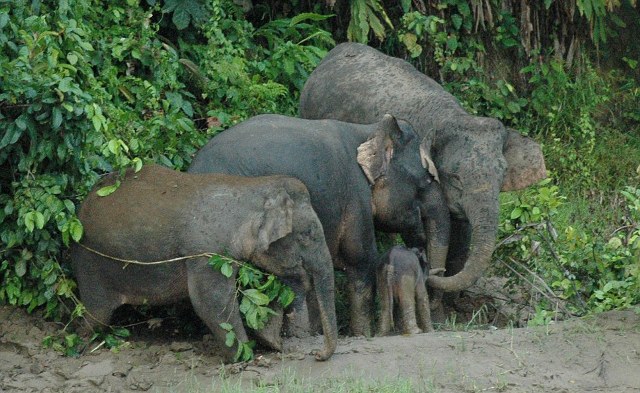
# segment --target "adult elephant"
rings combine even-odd
[[[328,247],[335,267],[346,271],[351,310],[350,319],[351,333],[355,335],[371,335],[371,320],[376,264],[378,257],[374,228],[400,233],[410,245],[426,246],[434,259],[446,259],[448,240],[449,215],[442,191],[433,179],[437,176],[426,146],[421,146],[420,139],[406,122],[398,123],[393,116],[386,115],[377,123],[362,125],[332,120],[307,120],[276,115],[261,115],[242,122],[211,139],[196,155],[188,172],[218,172],[248,176],[280,174],[296,177],[304,183],[309,191],[312,205],[322,224]],[[428,228],[444,228],[448,229],[428,237],[432,240],[428,244],[424,226]],[[429,175],[425,168],[431,168]]]
[[[311,119],[335,119],[366,124],[384,113],[390,113],[411,123],[417,133],[431,145],[431,150],[452,217],[447,277],[430,276],[428,282],[431,287],[445,291],[459,291],[471,286],[487,269],[495,246],[499,209],[499,192],[523,188],[545,177],[546,171],[540,147],[537,143],[506,127],[496,119],[471,115],[464,110],[455,97],[447,92],[437,83],[403,60],[387,56],[365,45],[354,43],[343,43],[331,50],[308,79],[301,94],[300,117]],[[432,268],[440,268],[439,261],[432,261]]]
[[[209,266],[207,254],[223,253],[235,259],[248,261],[305,291],[309,290],[317,295],[325,342],[324,348],[316,353],[316,360],[326,360],[334,353],[337,343],[333,268],[320,221],[312,208],[308,191],[299,180],[282,176],[258,177],[251,178],[216,174],[196,175],[179,172],[156,165],[145,165],[138,173],[129,170],[121,181],[118,173],[113,173],[103,179],[85,199],[78,214],[84,228],[82,243],[73,243],[71,250],[71,261],[91,329],[107,325],[114,311],[123,304],[140,305],[163,305],[189,298],[195,311],[211,330],[214,342],[226,361],[233,361],[240,344],[249,341],[239,311],[236,285],[237,265],[229,278]],[[224,322],[231,324],[237,339],[233,347],[227,347],[227,331],[219,325]],[[99,189],[122,182],[115,192],[107,196],[99,196]],[[257,332],[258,336],[271,339],[267,344],[281,350],[280,336],[269,337]]]

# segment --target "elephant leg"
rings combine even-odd
[[[430,307],[431,312],[435,315],[434,319],[440,322],[444,322],[444,314],[443,301],[444,291],[439,289],[434,289],[426,292],[431,292],[431,297],[427,296],[432,300],[429,301]],[[439,276],[443,276],[444,272],[438,271],[432,274],[430,271],[429,275],[433,274],[437,274]],[[426,281],[425,284],[426,287]]]
[[[294,337],[303,338],[320,333],[322,328],[320,318],[311,318],[310,307],[307,305],[311,302],[308,297],[307,300],[303,300],[300,305],[288,310],[284,324],[284,329],[286,337]],[[317,302],[313,296],[313,301],[317,305],[313,308],[318,314],[319,312]]]
[[[84,316],[87,323],[86,331],[84,327],[80,329],[81,334],[89,333],[97,330],[101,330],[108,326],[113,313],[122,304],[119,299],[117,299],[111,296],[99,296],[103,291],[97,291],[88,296],[84,296],[82,295],[88,291],[81,291],[80,292],[82,302],[85,308]]]
[[[446,318],[445,315],[443,299],[441,296],[440,298],[430,302],[430,312],[432,321],[440,324],[444,323]],[[442,296],[444,294],[441,292]]]
[[[402,276],[400,279],[400,286],[398,295],[399,301],[402,332],[404,334],[413,334],[420,333],[423,331],[417,326],[416,315],[416,304],[415,300],[416,296],[415,292],[416,282],[414,277]]]
[[[74,269],[76,272],[76,278],[81,302],[85,306],[85,311],[83,315],[85,323],[78,327],[79,333],[83,335],[89,335],[94,331],[107,327],[114,311],[123,304],[120,295],[112,289],[107,288],[108,283],[104,279],[100,280],[95,278],[99,273],[92,269]],[[100,264],[113,264],[113,261],[104,259],[95,255],[87,250],[77,245],[73,247],[73,259],[79,263],[87,264],[84,266],[100,266]]]
[[[295,295],[293,302],[286,310],[284,325],[285,335],[289,337],[307,337],[311,334],[316,334],[321,332],[322,327],[319,318],[311,318],[312,315],[318,316],[319,312],[314,291],[307,290],[309,285],[299,278],[287,277],[280,277],[281,281],[292,289]],[[309,310],[314,310],[312,314]]]
[[[416,311],[417,315],[418,325],[423,332],[432,332],[433,328],[431,320],[431,309],[430,309],[428,293],[426,287],[422,278],[420,278],[417,283],[416,288]]]
[[[78,281],[80,298],[85,308],[84,317],[87,325],[80,328],[81,334],[89,334],[94,331],[103,329],[109,326],[110,320],[114,311],[123,304],[118,294],[108,290],[97,280],[83,279]],[[91,287],[87,287],[86,283],[90,283]],[[113,261],[106,261],[107,264]]]
[[[225,361],[233,361],[238,348],[238,343],[248,343],[248,337],[241,319],[236,294],[235,281],[238,268],[234,268],[233,276],[227,278],[207,265],[206,258],[199,258],[188,262],[188,293],[196,314],[204,321],[211,331]],[[237,340],[231,348],[225,345],[227,331],[219,325],[223,323],[231,324]]]
[[[253,336],[263,344],[275,350],[280,351],[282,350],[282,331],[284,320],[284,309],[277,303],[274,305],[270,305],[276,315],[270,315],[263,328],[258,330],[250,329]]]
[[[384,336],[388,335],[392,328],[393,320],[393,308],[394,306],[390,279],[393,272],[391,265],[386,265],[378,270],[377,279],[377,289],[380,305],[380,313],[378,321],[377,331],[376,336]]]
[[[346,228],[354,228],[345,232],[345,236],[340,242],[340,251],[344,260],[348,262],[346,269],[348,284],[348,293],[350,305],[350,324],[351,334],[355,336],[365,336],[370,337],[372,333],[372,318],[374,307],[374,288],[376,277],[376,265],[378,257],[373,221],[362,220],[362,216],[353,213],[344,224]]]
[[[373,308],[373,287],[372,283],[376,275],[369,272],[360,272],[353,269],[347,269],[348,287],[348,293],[350,304],[350,322],[351,334],[355,336],[362,336],[371,337],[371,315]]]

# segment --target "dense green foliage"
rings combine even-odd
[[[68,273],[65,252],[69,243],[82,237],[82,227],[74,212],[99,176],[152,160],[176,169],[185,169],[194,153],[211,135],[252,115],[269,112],[296,115],[300,90],[309,74],[337,39],[367,42],[393,55],[408,59],[455,94],[470,112],[494,117],[542,142],[551,180],[536,187],[504,195],[500,245],[495,253],[502,270],[520,284],[542,279],[547,292],[537,305],[539,310],[554,312],[553,299],[562,298],[568,311],[579,314],[636,304],[640,301],[639,191],[640,121],[638,74],[639,47],[624,37],[640,30],[640,21],[634,1],[584,0],[547,0],[522,8],[525,2],[510,0],[473,1],[465,0],[412,1],[338,0],[333,8],[314,2],[253,2],[222,0],[33,0],[0,0],[0,295],[0,301],[32,310],[42,307],[48,317],[58,318],[65,313],[81,314],[81,309],[66,309],[76,285]],[[70,336],[67,347],[74,347],[76,338]],[[542,22],[528,27],[532,18]]]
[[[68,276],[64,253],[70,241],[81,239],[82,227],[75,215],[76,207],[101,174],[152,160],[177,169],[184,169],[194,152],[215,132],[249,116],[264,112],[296,113],[297,91],[333,41],[329,34],[307,23],[325,18],[315,14],[303,14],[291,19],[276,20],[256,28],[246,21],[237,6],[227,1],[210,1],[204,6],[209,16],[205,19],[190,19],[196,28],[178,34],[180,19],[171,21],[162,5],[127,1],[70,0],[66,1],[22,1],[0,2],[0,176],[0,262],[0,301],[33,309],[44,305],[48,316],[58,318],[63,311],[60,300],[72,297],[75,284]]]

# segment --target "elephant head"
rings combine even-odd
[[[326,360],[334,353],[337,343],[337,334],[334,293],[334,277],[330,254],[326,244],[321,223],[313,210],[306,187],[297,180],[281,176],[280,180],[288,191],[280,190],[276,196],[265,200],[263,217],[259,226],[249,223],[249,236],[239,235],[243,242],[248,241],[255,244],[248,249],[254,250],[250,258],[257,266],[276,275],[291,285],[298,298],[308,292],[313,291],[312,298],[316,300],[325,343],[324,349],[315,353],[316,360]],[[276,330],[266,342],[273,342],[280,339],[280,331]],[[266,332],[261,338],[266,338],[270,333]],[[242,227],[237,233],[243,234]],[[260,337],[262,332],[256,332]],[[299,263],[302,257],[303,263]]]
[[[400,232],[407,245],[427,248],[434,265],[444,267],[449,243],[450,219],[444,194],[440,186],[438,172],[430,154],[429,141],[420,139],[407,121],[397,121],[392,115],[385,115],[377,131],[365,142],[358,147],[357,160],[371,185],[372,195],[372,209],[376,228],[388,232]]]
[[[454,236],[458,237],[457,250],[460,264],[465,263],[463,268],[450,277],[430,276],[427,281],[432,288],[448,291],[458,291],[471,286],[483,273],[489,265],[494,248],[498,224],[500,191],[507,191],[523,188],[545,177],[546,171],[541,150],[538,144],[514,131],[506,128],[502,123],[494,119],[466,115],[449,120],[446,127],[436,134],[434,148],[437,165],[440,169],[441,183],[447,199],[454,223]]]

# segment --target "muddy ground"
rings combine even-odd
[[[184,339],[170,334],[132,335],[127,343],[116,352],[103,348],[90,352],[90,346],[80,358],[65,357],[41,345],[44,337],[59,330],[60,326],[44,320],[36,314],[28,316],[23,310],[0,306],[0,392],[207,392],[224,390],[225,385],[243,384],[239,391],[246,391],[255,386],[270,386],[276,391],[294,380],[309,388],[303,390],[332,391],[330,381],[357,381],[360,385],[371,382],[374,387],[363,391],[376,391],[375,387],[409,383],[414,387],[404,391],[445,392],[640,392],[640,317],[637,310],[614,311],[533,328],[513,328],[460,331],[438,331],[434,333],[376,338],[341,338],[335,355],[327,362],[316,362],[311,353],[322,346],[322,337],[286,340],[284,353],[262,352],[251,363],[223,366],[213,353],[207,335]]]

